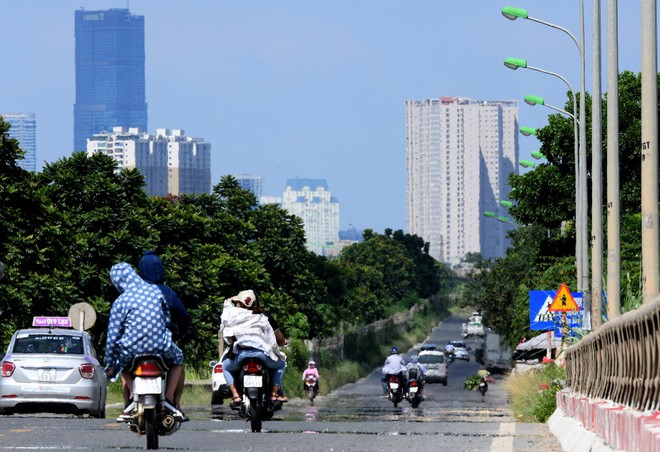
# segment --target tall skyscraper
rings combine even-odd
[[[147,111],[145,92],[145,46],[144,17],[131,14],[128,9],[117,9],[89,11],[81,9],[75,12],[75,45],[76,101],[74,107],[74,151],[82,151],[86,150],[86,140],[95,134],[105,131],[110,131],[116,126],[148,130]]]
[[[22,168],[29,171],[36,171],[36,117],[34,113],[0,113],[5,122],[10,123],[9,137],[17,139],[22,150],[25,151],[24,159],[18,161],[18,165]]]
[[[145,190],[152,196],[178,195],[196,193],[200,194],[211,193],[211,145],[200,138],[187,137],[182,129],[157,129],[156,135],[150,135],[135,128],[114,127],[112,133],[105,132],[92,136],[87,142],[87,154],[104,153],[111,156],[117,160],[119,169],[126,168],[138,168],[145,177]]]
[[[327,254],[328,249],[333,246],[339,239],[339,204],[337,199],[332,196],[325,179],[294,178],[287,180],[287,184],[282,201],[282,207],[290,213],[299,217],[303,220],[308,249],[318,254]]]
[[[516,101],[480,101],[464,98],[447,97],[422,101],[406,101],[407,119],[407,229],[409,233],[418,235],[430,244],[429,254],[443,263],[456,264],[468,253],[477,252],[487,259],[504,255],[509,244],[505,232],[513,226],[484,216],[483,211],[499,212],[499,201],[507,199],[510,188],[507,180],[510,173],[517,173],[518,157],[518,106]]]

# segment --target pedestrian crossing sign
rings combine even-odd
[[[557,311],[564,312],[579,311],[580,309],[573,297],[568,287],[564,281],[557,291],[553,300],[550,306],[548,307],[548,311]]]

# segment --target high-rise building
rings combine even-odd
[[[287,180],[287,185],[283,194],[282,207],[290,213],[299,217],[303,220],[308,249],[318,254],[329,254],[328,252],[339,239],[339,204],[337,199],[332,196],[325,179],[294,178]]]
[[[438,260],[450,264],[457,264],[469,252],[479,253],[487,259],[504,255],[509,244],[506,232],[514,226],[483,216],[484,211],[498,212],[501,208],[498,201],[507,199],[510,188],[507,181],[509,174],[517,172],[519,148],[518,143],[518,106],[516,101],[480,101],[464,98],[447,97],[421,101],[407,100],[407,230],[430,243],[429,254]]]
[[[24,159],[18,161],[18,165],[22,168],[29,171],[36,171],[36,117],[34,113],[0,113],[5,122],[10,123],[9,137],[17,139],[21,150],[25,151]]]
[[[110,130],[116,126],[147,130],[147,106],[145,94],[145,47],[144,16],[133,15],[126,9],[95,10],[91,11],[80,9],[75,12],[75,51],[76,97],[74,108],[74,151],[82,151],[86,149],[86,140],[97,133]]]
[[[233,176],[237,179],[239,184],[243,189],[251,191],[256,197],[258,201],[261,197],[263,192],[263,177],[257,174],[237,174]]]
[[[157,129],[156,135],[150,135],[135,128],[114,127],[112,133],[105,132],[93,135],[87,142],[87,154],[104,153],[113,157],[118,163],[118,169],[129,168],[138,168],[145,177],[145,190],[152,196],[178,195],[196,193],[200,194],[211,193],[211,145],[200,138],[187,137],[182,129]]]

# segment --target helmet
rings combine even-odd
[[[410,361],[413,365],[414,364],[418,363],[418,357],[417,355],[412,355],[414,356],[411,356]]]
[[[255,304],[256,300],[256,296],[253,290],[245,290],[240,292],[239,293],[236,297],[242,304],[248,308],[250,308]]]
[[[315,361],[311,360],[310,360],[308,364],[308,366],[313,367],[317,366],[316,365]]]
[[[390,354],[398,354],[398,347],[394,346],[392,346],[390,350]]]

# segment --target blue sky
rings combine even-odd
[[[265,195],[280,196],[289,177],[324,178],[340,203],[340,227],[371,228],[380,233],[386,228],[406,230],[405,100],[455,96],[486,100],[519,100],[521,125],[543,127],[551,109],[527,106],[521,99],[527,94],[543,95],[549,104],[563,107],[567,88],[559,79],[527,70],[510,71],[501,64],[505,57],[527,58],[530,65],[562,74],[579,91],[579,53],[570,38],[561,32],[530,21],[508,21],[499,13],[503,6],[527,7],[530,16],[565,27],[579,38],[579,0],[500,2],[489,0],[304,0],[256,1],[200,0],[133,0],[128,3],[131,13],[145,16],[146,40],[146,85],[150,133],[159,128],[182,128],[190,136],[201,137],[212,143],[212,184],[229,173],[257,173],[265,177]],[[73,106],[75,99],[74,40],[74,11],[82,6],[89,10],[126,7],[127,1],[43,0],[0,0],[0,38],[3,64],[0,73],[0,112],[36,112],[38,164],[70,155],[73,139]],[[619,69],[641,71],[640,1],[619,1]],[[591,92],[591,1],[585,0],[587,88]],[[520,158],[527,159],[538,146],[536,139],[521,137]],[[603,29],[606,22],[606,1],[601,2]],[[606,63],[605,41],[602,64]]]

